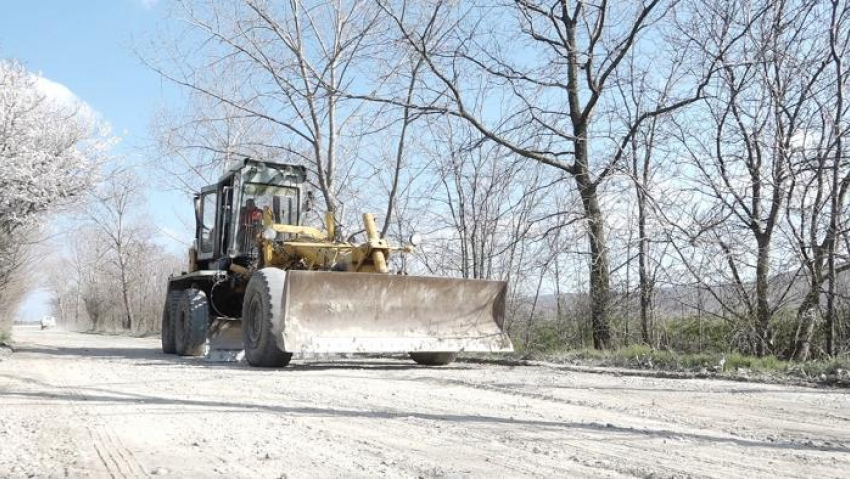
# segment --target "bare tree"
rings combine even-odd
[[[746,317],[755,319],[755,350],[760,356],[769,353],[774,347],[769,326],[782,298],[771,299],[770,282],[777,259],[773,253],[776,235],[784,211],[790,164],[797,153],[793,144],[809,114],[814,91],[826,66],[812,37],[819,23],[815,1],[785,2],[744,1],[731,6],[726,2],[703,2],[700,6],[712,18],[694,34],[705,44],[718,43],[732,32],[740,32],[741,39],[722,56],[717,89],[710,100],[705,124],[711,125],[701,133],[690,127],[681,137],[693,165],[700,174],[696,184],[705,201],[712,206],[704,209],[698,221],[697,235],[707,234],[712,236],[727,264],[733,287],[746,310]],[[750,288],[750,264],[754,264],[752,275],[754,289]],[[743,15],[749,11],[755,12],[754,16]]]
[[[57,256],[52,260],[65,274],[48,276],[45,282],[52,295],[54,314],[61,320],[63,327],[73,330],[116,331],[139,333],[158,332],[160,326],[161,302],[166,292],[168,275],[181,271],[183,261],[154,241],[148,231],[140,227],[146,220],[139,210],[142,206],[124,207],[120,227],[108,223],[117,219],[111,211],[120,200],[110,197],[108,206],[99,205],[88,210],[79,223],[69,225],[71,241],[55,241],[51,248]],[[119,236],[123,238],[120,257],[115,239]],[[89,214],[98,214],[98,222],[91,221]]]
[[[627,146],[628,165],[622,165],[634,187],[637,229],[638,297],[641,341],[648,346],[652,344],[652,311],[656,277],[651,250],[653,243],[664,242],[663,234],[654,239],[651,224],[653,212],[660,200],[654,193],[658,173],[663,170],[667,177],[675,176],[675,170],[669,171],[672,167],[667,154],[658,147],[665,144],[672,138],[663,131],[667,120],[666,116],[653,116],[640,125]],[[637,120],[636,116],[647,109],[645,103],[663,103],[675,88],[679,77],[676,72],[684,63],[680,58],[671,63],[672,70],[662,77],[664,84],[659,90],[647,84],[657,80],[648,72],[649,66],[636,64],[633,54],[627,57],[627,66],[630,70],[630,81],[616,84],[621,97],[623,124],[632,125]],[[627,254],[627,262],[631,262],[631,254]],[[632,308],[627,300],[626,308]],[[686,48],[678,54],[687,53]],[[631,287],[627,279],[626,288]]]
[[[363,122],[363,103],[347,99],[343,94],[366,68],[374,45],[369,41],[378,22],[376,8],[370,3],[359,1],[324,1],[312,6],[296,0],[281,3],[257,0],[205,1],[177,1],[177,14],[185,18],[190,30],[184,38],[195,40],[191,42],[174,42],[159,49],[160,60],[147,63],[166,78],[226,107],[231,119],[238,118],[264,129],[265,134],[252,140],[252,151],[264,150],[277,157],[307,165],[313,172],[328,211],[333,213],[339,209],[339,194],[348,186],[358,149],[359,137],[366,126]],[[198,48],[217,59],[210,63],[196,61]],[[216,118],[211,112],[201,116],[203,121],[214,123]],[[228,149],[226,143],[211,148]],[[223,152],[225,157],[233,157],[232,152]]]
[[[156,143],[151,153],[154,164],[152,170],[160,172],[162,182],[181,191],[192,193],[199,191],[201,187],[216,181],[224,169],[245,158],[272,158],[278,153],[268,142],[274,135],[269,123],[262,119],[245,115],[237,108],[201,94],[192,94],[183,108],[160,109],[154,118],[151,134]],[[218,78],[220,82],[237,81],[231,77]]]
[[[417,112],[412,109],[410,105],[413,100],[413,96],[417,86],[419,73],[423,66],[422,59],[415,59],[411,61],[409,78],[407,81],[407,92],[405,98],[405,103],[401,108],[402,112],[401,119],[401,125],[396,145],[391,186],[388,196],[385,216],[381,234],[385,238],[393,221],[393,217],[395,206],[399,192],[402,172],[404,168],[404,162],[406,150],[408,133],[411,125],[417,116]]]
[[[512,255],[522,243],[533,241],[531,231],[534,226],[545,224],[541,219],[546,195],[559,180],[543,179],[543,173],[539,167],[520,160],[497,145],[480,143],[468,125],[462,122],[437,122],[432,125],[433,143],[430,153],[433,159],[435,183],[432,188],[430,224],[441,229],[431,236],[441,236],[441,241],[437,248],[445,252],[439,258],[439,267],[434,261],[429,265],[431,270],[439,270],[469,278],[484,279],[506,279],[520,266],[512,261]]]
[[[787,214],[788,225],[808,280],[808,288],[797,310],[797,326],[789,354],[796,360],[804,362],[809,356],[824,284],[828,284],[826,311],[825,349],[827,354],[834,354],[835,299],[837,274],[850,269],[845,250],[842,264],[836,263],[845,231],[845,212],[850,176],[847,161],[845,136],[849,133],[843,125],[849,113],[844,98],[844,87],[850,77],[842,64],[850,49],[850,35],[848,31],[850,8],[845,2],[832,1],[828,11],[821,12],[821,20],[829,18],[829,32],[826,41],[818,42],[822,60],[826,65],[825,77],[817,98],[817,108],[804,131],[797,138],[797,148],[801,150],[803,157],[792,165],[788,194],[789,208]]]
[[[421,111],[447,114],[467,121],[485,138],[523,158],[553,167],[571,176],[582,201],[591,261],[590,275],[594,344],[598,349],[612,346],[609,320],[610,282],[610,261],[600,194],[601,185],[617,168],[627,147],[644,122],[654,117],[671,113],[702,98],[705,79],[685,87],[682,81],[676,95],[636,113],[633,124],[618,129],[610,122],[612,85],[627,81],[628,69],[623,69],[623,60],[650,36],[656,42],[660,34],[654,27],[667,16],[674,3],[653,0],[634,4],[587,3],[516,1],[510,5],[470,4],[455,6],[447,2],[437,2],[414,20],[407,19],[414,7],[406,2],[391,5],[379,1],[384,11],[394,20],[404,42],[424,60],[431,77],[432,102],[416,104]],[[469,107],[469,89],[503,86],[509,98],[500,100],[505,109],[495,121]]]
[[[844,67],[844,60],[850,51],[850,5],[839,0],[832,0],[830,13],[829,50],[834,73],[833,82],[835,93],[835,112],[832,116],[832,136],[834,140],[834,155],[832,176],[832,196],[830,206],[830,235],[837,237],[843,224],[840,212],[844,207],[847,188],[850,184],[850,172],[842,174],[839,168],[846,158],[844,137],[848,134],[847,128],[842,129],[843,120],[849,116],[845,108],[845,86],[848,80],[847,72]],[[829,286],[827,314],[826,351],[829,355],[835,354],[836,287],[838,269],[836,262],[838,239],[832,239],[829,243],[828,276]]]
[[[131,290],[134,286],[133,257],[141,253],[140,248],[145,232],[136,220],[141,198],[141,183],[130,172],[113,175],[100,190],[93,193],[93,200],[85,212],[86,220],[94,225],[106,239],[109,257],[115,268],[124,310],[124,320],[122,326],[125,330],[132,330],[136,325],[135,310],[131,304]]]

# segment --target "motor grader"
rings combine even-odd
[[[394,246],[380,236],[371,214],[363,214],[363,229],[345,239],[334,215],[326,214],[323,229],[301,225],[312,201],[303,166],[244,159],[224,174],[218,183],[203,188],[195,197],[196,228],[195,241],[190,251],[188,272],[170,278],[162,318],[162,351],[187,356],[206,355],[209,360],[245,360],[254,367],[283,367],[295,356],[308,357],[328,353],[406,353],[420,365],[443,365],[452,362],[460,351],[509,352],[513,347],[503,331],[506,287],[505,282],[417,276],[391,271],[392,256],[413,252],[414,244]]]

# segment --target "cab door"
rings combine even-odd
[[[198,260],[208,260],[213,258],[214,254],[217,233],[216,224],[218,208],[218,191],[217,184],[203,188],[199,197],[199,201],[196,221],[197,225],[197,230]]]

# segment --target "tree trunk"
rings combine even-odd
[[[129,283],[126,272],[127,267],[126,262],[122,260],[119,265],[120,271],[122,293],[122,297],[125,309],[125,318],[123,328],[127,331],[131,331],[135,322],[132,307],[130,302]],[[119,250],[119,256],[121,253],[120,248]]]
[[[532,346],[531,340],[532,340],[534,321],[536,310],[543,281],[546,273],[545,267],[541,272],[535,294],[526,328],[525,343],[525,355],[527,356],[530,354]]]
[[[828,273],[829,280],[829,284],[827,296],[825,341],[826,343],[826,354],[830,356],[835,354],[834,342],[836,306],[835,303],[836,287],[835,258],[834,251],[830,253]]]
[[[835,70],[836,86],[835,110],[836,114],[833,123],[833,133],[836,139],[834,160],[832,171],[832,194],[830,200],[830,231],[833,236],[828,248],[828,275],[829,285],[827,311],[826,349],[828,355],[835,355],[835,325],[836,307],[835,303],[836,283],[836,248],[839,236],[839,216],[844,206],[844,194],[839,192],[839,179],[841,166],[844,153],[843,142],[846,131],[842,132],[843,127],[846,123],[844,101],[846,82],[843,65],[845,57],[839,52],[837,34],[840,30],[838,22],[843,15],[839,10],[839,2],[832,1],[832,18],[830,32],[830,50]],[[845,3],[845,14],[847,7]]]
[[[652,292],[647,270],[647,250],[648,242],[646,232],[646,200],[642,185],[638,185],[638,218],[639,240],[638,247],[640,306],[641,335],[643,343],[647,345],[651,345],[650,328],[651,300]]]
[[[555,271],[555,279],[554,283],[555,288],[556,310],[556,321],[559,327],[562,327],[563,323],[563,308],[561,295],[560,282],[561,281],[558,255],[556,255],[554,263]]]
[[[806,361],[810,353],[811,341],[814,330],[816,315],[816,311],[819,300],[820,284],[814,280],[807,294],[798,309],[796,316],[798,327],[796,332],[791,356],[794,361]]]
[[[610,299],[610,266],[602,212],[599,205],[598,196],[595,184],[590,181],[587,174],[581,172],[575,176],[583,203],[585,217],[588,225],[588,238],[591,256],[590,277],[591,320],[593,344],[595,349],[609,349],[612,345],[608,310]]]
[[[763,356],[769,353],[772,348],[770,337],[769,324],[771,313],[769,305],[769,275],[770,241],[769,236],[765,235],[760,235],[757,240],[758,244],[758,252],[756,272],[756,331],[758,339],[757,350],[757,356]]]

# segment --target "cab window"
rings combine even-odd
[[[214,233],[216,217],[216,212],[217,196],[216,192],[210,192],[203,195],[202,200],[202,209],[200,238],[200,251],[203,253],[212,253],[214,244]]]
[[[239,227],[237,237],[240,248],[243,252],[253,253],[255,248],[255,237],[261,231],[264,211],[268,208],[271,212],[273,222],[277,224],[297,224],[298,209],[297,188],[255,183],[248,183],[244,186],[239,213]]]

